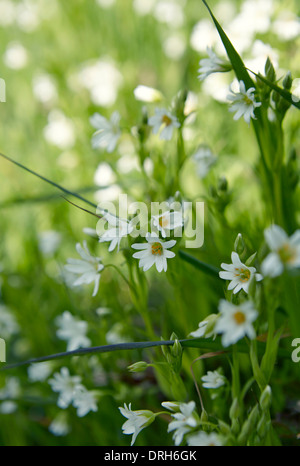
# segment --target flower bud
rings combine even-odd
[[[131,372],[142,372],[146,370],[149,365],[145,362],[144,361],[140,361],[128,366],[128,370]]]
[[[263,411],[267,411],[269,408],[271,403],[272,391],[270,386],[268,384],[263,391],[260,397],[259,403]]]
[[[245,249],[245,243],[244,241],[241,233],[239,233],[236,238],[234,245],[234,251],[238,253],[240,255],[242,255]]]
[[[288,90],[290,90],[292,86],[292,82],[293,82],[292,76],[290,71],[288,71],[288,72],[283,80],[283,87]]]
[[[275,82],[276,78],[276,75],[274,67],[271,61],[268,56],[265,65],[265,75],[268,80],[272,82]]]
[[[232,403],[231,408],[230,406],[229,416],[232,421],[237,419],[238,418],[240,414],[240,410],[239,403],[237,398],[235,398]]]

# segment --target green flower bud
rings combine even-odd
[[[272,82],[274,82],[276,79],[276,75],[274,67],[271,61],[268,56],[265,65],[265,75],[268,80]]]
[[[236,238],[234,245],[234,251],[238,253],[240,255],[242,255],[245,249],[245,243],[244,241],[241,233],[239,233]]]
[[[283,80],[283,87],[288,90],[290,90],[292,86],[292,82],[293,82],[292,76],[290,71],[288,71],[288,72]]]
[[[231,429],[229,425],[223,421],[221,420],[218,421],[220,430],[223,435],[227,435],[226,436],[231,434]]]
[[[145,371],[148,367],[149,366],[146,362],[142,361],[140,361],[128,366],[128,370],[131,372],[141,372]]]
[[[246,444],[247,440],[249,436],[254,430],[259,417],[259,407],[257,404],[251,411],[249,415],[247,420],[243,424],[241,432],[238,438],[238,442],[242,445]]]
[[[219,178],[217,187],[218,191],[226,192],[228,189],[228,182],[226,178],[226,177],[223,176]]]

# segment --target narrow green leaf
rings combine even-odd
[[[79,199],[95,208],[98,206],[80,195],[71,191],[52,181],[43,176],[28,168],[22,164],[12,159],[6,155],[0,152],[0,156],[2,157],[8,161],[16,165],[26,171],[37,177],[58,189],[66,194],[70,195]]]
[[[232,44],[228,37],[215,17],[212,12],[206,1],[202,0],[204,4],[208,10],[211,17],[214,23],[222,41],[227,53],[229,59],[231,63],[235,73],[239,81],[241,80],[244,82],[247,89],[251,87],[256,87],[245,66],[240,56]]]
[[[182,250],[179,250],[179,257],[184,260],[203,272],[209,275],[219,278],[219,273],[220,269],[209,264],[205,263],[201,261],[195,257]]]

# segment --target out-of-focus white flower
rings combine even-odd
[[[96,105],[104,107],[110,107],[115,103],[117,98],[119,89],[123,82],[123,76],[117,68],[112,60],[104,57],[96,61],[91,61],[84,63],[76,76],[74,75],[69,79],[71,80],[70,85],[75,85],[80,88],[82,87],[88,90],[92,101]]]
[[[197,426],[197,420],[195,416],[195,403],[196,402],[192,401],[188,403],[181,403],[179,407],[180,411],[171,415],[175,420],[169,423],[168,428],[168,432],[174,432],[173,437],[174,442],[176,446],[180,445],[183,439],[184,435],[190,431]]]
[[[98,166],[94,175],[94,183],[98,186],[108,186],[112,184],[116,181],[116,177],[114,172],[109,164],[105,162],[101,162]]]
[[[138,85],[134,90],[134,95],[137,100],[145,102],[160,102],[163,98],[163,97],[162,93],[158,90],[154,88],[148,86],[142,85]]]
[[[152,216],[153,225],[161,234],[163,238],[170,236],[170,231],[183,226],[184,221],[183,219],[183,215],[181,211],[175,211],[171,212],[167,211],[159,215]]]
[[[144,1],[146,0],[134,0],[133,3],[133,7],[136,13],[141,16],[144,16],[151,13],[157,0],[147,0],[147,2]]]
[[[17,409],[18,407],[17,403],[16,403],[12,401],[5,401],[0,404],[0,413],[5,415],[14,413]]]
[[[224,385],[225,385],[226,381],[225,377],[218,371],[214,371],[208,371],[206,375],[202,376],[201,379],[203,383],[202,386],[205,388],[211,389],[215,389],[219,388]]]
[[[1,13],[0,18],[0,25],[4,27],[9,26],[15,21],[16,13],[16,6],[14,2],[10,0],[1,0],[0,3],[0,9]]]
[[[0,337],[5,339],[9,339],[12,335],[17,334],[19,331],[19,326],[14,316],[10,311],[8,307],[5,306],[0,304]]]
[[[148,410],[140,410],[132,411],[131,406],[131,402],[128,407],[124,402],[124,407],[119,407],[121,414],[128,419],[123,425],[122,428],[124,434],[132,435],[131,447],[134,444],[138,434],[146,427],[152,423],[155,419],[155,415],[152,411]]]
[[[0,400],[3,400],[16,399],[20,396],[21,392],[21,388],[19,380],[17,377],[8,377],[5,382],[5,386],[4,387],[0,389]]]
[[[115,3],[115,0],[96,0],[97,4],[101,7],[105,9],[112,7]]]
[[[25,32],[30,33],[34,31],[38,26],[40,22],[39,10],[38,5],[34,4],[34,2],[30,2],[22,2],[17,5],[16,14],[16,21],[19,28]]]
[[[252,58],[246,59],[245,62],[246,67],[255,72],[255,73],[259,73],[264,74],[265,70],[265,64],[268,57],[273,65],[275,69],[278,68],[278,51],[275,50],[268,44],[263,43],[261,40],[255,40],[251,50],[251,54]]]
[[[202,91],[207,95],[211,96],[217,101],[223,103],[228,103],[227,97],[228,93],[228,88],[230,84],[229,74],[225,73],[217,73],[209,75],[203,82],[202,85]]]
[[[261,267],[263,275],[272,277],[276,277],[282,274],[285,268],[287,269],[300,268],[300,230],[297,230],[290,238],[282,228],[276,225],[273,225],[266,229],[264,233],[266,241],[272,252],[264,260]]]
[[[57,91],[55,83],[53,78],[49,74],[43,73],[45,74],[39,74],[34,77],[32,83],[34,96],[35,96],[37,100],[44,104],[51,104],[55,102],[57,98]]]
[[[65,311],[62,315],[56,318],[56,323],[59,328],[56,333],[57,337],[68,342],[67,351],[72,351],[77,349],[86,347],[90,346],[91,342],[89,338],[87,338],[86,334],[88,329],[88,325],[86,321],[81,321],[73,317],[69,311]]]
[[[50,425],[49,427],[49,431],[54,435],[59,437],[60,436],[65,436],[69,434],[71,430],[70,426],[68,422],[67,414],[64,412],[60,412],[53,420]]]
[[[97,131],[93,135],[92,140],[92,144],[93,148],[99,148],[106,149],[106,151],[110,153],[113,152],[121,135],[121,131],[119,125],[120,119],[120,115],[116,110],[111,116],[110,121],[98,113],[96,113],[90,118],[90,122]]]
[[[202,146],[198,148],[198,149],[193,155],[192,157],[196,164],[196,169],[198,176],[202,179],[206,177],[212,166],[216,163],[217,159],[217,158],[213,153],[210,148],[205,146]]]
[[[293,12],[286,10],[282,10],[279,14],[275,20],[272,25],[272,31],[282,40],[286,41],[296,39],[300,34],[300,18],[296,16]]]
[[[48,123],[43,131],[45,139],[51,144],[52,144],[63,150],[68,149],[74,146],[76,138],[74,125],[71,119],[67,118],[63,112],[59,110],[55,109],[50,112],[48,116]]]
[[[129,341],[129,338],[125,335],[124,328],[123,324],[120,322],[116,322],[105,335],[107,344],[114,344],[125,343]]]
[[[58,232],[51,230],[47,231],[45,231],[38,234],[38,242],[39,250],[46,256],[50,256],[54,254],[57,250],[61,242],[61,236]]]
[[[174,128],[179,128],[180,124],[175,116],[169,111],[163,108],[162,109],[156,108],[155,111],[155,115],[149,118],[148,124],[153,127],[153,134],[157,134],[160,130],[163,125],[163,128],[160,133],[160,139],[167,140],[171,140],[173,133]]]
[[[175,253],[168,250],[168,249],[173,247],[177,242],[174,240],[170,240],[165,242],[161,241],[156,233],[147,233],[146,236],[147,243],[136,243],[132,245],[132,249],[136,249],[141,250],[133,254],[133,257],[139,259],[139,267],[143,267],[143,271],[147,271],[155,264],[158,272],[167,271],[167,259],[175,257]]]
[[[101,203],[112,202],[119,199],[119,197],[122,193],[122,191],[119,185],[115,184],[111,185],[111,186],[98,190],[94,193],[94,197],[97,203]]]
[[[198,78],[202,81],[211,74],[218,72],[225,72],[229,71],[233,68],[227,59],[221,58],[217,55],[215,53],[211,47],[207,47],[207,53],[210,57],[208,58],[201,59],[199,63],[200,67],[198,70]]]
[[[28,369],[28,377],[31,382],[42,382],[46,380],[48,378],[52,371],[52,367],[51,362],[43,362],[39,363],[31,364]]]
[[[99,242],[109,242],[111,243],[108,250],[109,252],[113,251],[117,246],[119,251],[119,249],[122,238],[127,237],[133,230],[132,223],[124,219],[121,219],[109,213],[103,214],[103,218],[99,224],[106,221],[110,228],[103,233],[100,237]]]
[[[214,328],[218,315],[213,313],[213,314],[208,315],[204,320],[199,323],[198,328],[196,331],[190,333],[189,335],[194,338],[200,338],[204,337],[205,338],[209,338],[215,335]]]
[[[190,39],[190,44],[192,48],[196,51],[202,53],[207,51],[207,47],[211,47],[215,46],[216,42],[217,42],[218,36],[217,32],[211,21],[207,19],[203,19],[196,24],[193,29]]]
[[[234,344],[239,340],[245,336],[247,336],[251,339],[255,338],[256,334],[252,324],[257,319],[258,314],[251,301],[244,302],[237,306],[225,300],[221,300],[219,304],[219,310],[221,314],[216,323],[215,328],[216,333],[222,334],[222,345],[225,347]]]
[[[164,408],[169,410],[170,411],[174,413],[175,412],[179,412],[180,410],[180,402],[176,402],[164,401],[166,402],[162,402],[161,404]]]
[[[227,97],[232,103],[229,109],[230,112],[237,112],[234,116],[234,120],[237,120],[243,116],[246,123],[250,124],[251,118],[256,119],[254,112],[256,108],[261,106],[261,102],[256,102],[254,94],[256,88],[252,87],[246,90],[244,82],[240,80],[239,85],[239,92],[234,92],[231,85],[230,88],[231,93]]]
[[[184,19],[184,14],[181,5],[177,3],[172,0],[159,0],[154,8],[154,16],[157,21],[168,24],[168,26],[175,28],[182,26]]]
[[[273,14],[274,8],[273,0],[247,0],[243,2],[241,12],[241,17],[247,25],[247,32],[251,32],[256,33],[266,33],[269,29],[271,25],[271,19]]]
[[[166,56],[171,59],[176,61],[181,59],[186,49],[186,43],[185,39],[183,35],[179,33],[174,33],[169,36],[164,40],[163,45],[163,49]]]
[[[234,295],[242,289],[248,294],[248,291],[251,279],[254,278],[258,281],[261,281],[263,277],[261,274],[256,273],[256,268],[252,267],[248,267],[244,264],[241,261],[238,254],[236,252],[232,252],[231,256],[232,264],[228,264],[222,263],[221,266],[225,271],[218,272],[221,279],[227,280],[231,280],[228,286],[228,290],[233,290]]]
[[[59,393],[59,397],[57,403],[58,407],[62,409],[66,409],[73,401],[75,392],[81,387],[82,387],[81,382],[81,376],[71,376],[67,367],[62,367],[60,373],[58,372],[54,374],[52,379],[49,380],[49,383],[53,391]]]
[[[73,399],[73,406],[78,409],[77,410],[77,416],[79,417],[83,417],[89,413],[90,411],[97,412],[98,408],[96,403],[97,393],[96,391],[90,391],[88,390],[84,387],[80,387],[75,390],[75,391]]]
[[[80,277],[75,279],[72,286],[79,286],[83,284],[89,284],[94,282],[94,287],[93,296],[96,296],[99,288],[100,276],[101,276],[100,272],[105,268],[101,263],[101,259],[97,257],[91,255],[86,242],[84,239],[83,244],[83,248],[78,242],[76,245],[76,249],[78,253],[82,259],[77,259],[69,258],[65,267],[66,270],[74,274],[80,275]]]
[[[27,65],[28,59],[28,55],[27,51],[23,45],[21,43],[17,42],[10,42],[7,47],[4,53],[3,58],[4,63],[7,67],[15,70],[19,70],[23,68]]]
[[[190,446],[222,446],[222,441],[220,437],[220,436],[213,432],[209,433],[207,433],[203,431],[198,431],[200,432],[191,435],[187,437],[187,445]]]

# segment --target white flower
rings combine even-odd
[[[82,387],[81,382],[81,376],[71,376],[67,367],[62,367],[60,373],[55,373],[52,379],[49,380],[49,384],[50,384],[53,391],[59,393],[59,397],[57,403],[58,407],[64,409],[68,407],[73,401],[75,392],[81,387]]]
[[[17,42],[10,42],[7,47],[5,51],[3,56],[3,60],[6,66],[12,69],[17,70],[24,68],[27,64],[28,60],[28,53],[27,51],[21,43]]]
[[[48,231],[44,231],[38,234],[38,245],[39,249],[45,256],[49,256],[55,254],[61,242],[61,236],[58,232],[51,230]]]
[[[158,90],[154,88],[148,86],[142,85],[138,85],[134,90],[134,95],[136,99],[137,100],[145,102],[157,102],[162,101],[163,97],[162,93]]]
[[[264,233],[266,241],[272,252],[266,257],[261,266],[263,275],[273,277],[281,275],[285,268],[291,269],[300,267],[300,230],[297,230],[290,238],[282,228],[276,225],[273,225],[266,229]]]
[[[226,98],[232,102],[229,112],[237,112],[234,116],[234,120],[237,120],[243,116],[246,123],[250,124],[251,118],[256,119],[254,112],[256,107],[260,107],[262,102],[256,102],[254,94],[256,88],[252,87],[246,90],[244,82],[240,80],[239,85],[240,89],[239,92],[234,92],[231,85],[230,88],[231,93]]]
[[[202,146],[194,153],[193,158],[196,163],[196,168],[198,176],[202,179],[205,178],[211,168],[215,163],[217,159],[217,158],[208,147]]]
[[[133,434],[131,443],[131,447],[133,445],[136,439],[138,434],[146,427],[152,423],[155,419],[155,415],[152,411],[148,410],[143,410],[131,411],[131,402],[128,407],[124,402],[124,408],[119,407],[121,414],[128,419],[123,425],[122,428],[124,434]]]
[[[201,59],[199,63],[200,67],[198,71],[199,73],[198,78],[202,81],[208,76],[213,73],[220,72],[224,72],[231,71],[232,67],[228,60],[218,57],[215,53],[211,47],[207,47],[207,52],[210,58]]]
[[[181,211],[177,211],[169,212],[171,211],[167,211],[162,214],[152,216],[153,223],[154,227],[156,227],[161,234],[163,238],[170,235],[170,231],[183,226],[183,216]]]
[[[258,316],[258,312],[254,308],[252,302],[245,302],[240,305],[235,305],[224,300],[221,300],[219,304],[219,310],[221,314],[216,323],[215,329],[216,333],[222,333],[222,343],[224,347],[228,346],[235,343],[246,335],[251,339],[255,338],[256,334],[252,324]]]
[[[74,145],[76,140],[75,129],[73,122],[70,118],[66,117],[64,113],[58,109],[54,109],[49,113],[48,118],[48,123],[45,127],[43,131],[45,139],[50,143],[58,147],[59,149],[64,150],[72,148]]]
[[[40,362],[42,363],[37,363],[30,365],[27,372],[28,372],[28,376],[30,381],[33,382],[41,381],[42,382],[46,380],[48,378],[52,371],[52,367],[51,363],[47,362]]]
[[[91,411],[95,412],[99,411],[98,410],[96,402],[96,397],[97,395],[95,391],[90,391],[88,390],[84,387],[80,387],[75,390],[75,391],[73,399],[73,406],[78,409],[77,410],[77,416],[79,417],[83,417]]]
[[[4,387],[0,389],[0,400],[4,400],[15,399],[19,398],[21,394],[21,388],[19,380],[17,377],[10,377],[6,379]]]
[[[73,282],[73,286],[78,286],[84,284],[89,284],[93,282],[95,283],[93,294],[94,297],[97,293],[99,288],[100,274],[104,267],[101,263],[101,259],[97,257],[91,255],[88,249],[86,241],[84,239],[83,244],[83,248],[78,242],[76,245],[76,249],[78,253],[82,259],[73,259],[71,258],[67,259],[67,263],[64,268],[69,272],[80,275],[82,275]]]
[[[8,339],[19,331],[19,326],[14,316],[6,306],[0,304],[0,338]]]
[[[218,317],[217,314],[211,314],[204,319],[206,320],[201,321],[198,326],[198,329],[193,332],[192,331],[189,335],[193,337],[194,338],[203,338],[201,337],[209,338],[214,335],[215,335],[214,329],[215,323]]]
[[[240,261],[239,255],[235,252],[231,253],[232,264],[228,264],[222,263],[221,266],[225,271],[218,272],[221,279],[227,280],[231,280],[228,286],[228,290],[233,290],[234,294],[238,293],[242,288],[247,294],[249,288],[250,282],[253,277],[258,281],[262,280],[263,276],[257,273],[255,267],[248,267]]]
[[[140,249],[141,251],[134,253],[133,256],[135,258],[140,259],[139,267],[143,267],[143,271],[147,271],[149,269],[155,264],[158,272],[167,271],[167,259],[175,256],[174,252],[167,250],[176,244],[176,240],[170,240],[166,242],[161,241],[156,233],[151,234],[147,233],[146,237],[147,243],[136,243],[132,245],[132,249]]]
[[[197,420],[194,413],[195,409],[195,403],[196,402],[192,401],[188,403],[181,403],[179,409],[180,407],[180,412],[172,414],[172,416],[175,420],[169,423],[168,432],[175,431],[173,435],[173,439],[176,446],[180,445],[183,439],[183,436],[193,428],[197,426]]]
[[[86,347],[90,346],[91,342],[86,336],[88,326],[87,322],[78,320],[74,318],[70,312],[66,311],[55,320],[59,328],[56,333],[57,337],[68,342],[67,351],[72,351],[77,349]]]
[[[104,148],[109,153],[113,152],[121,135],[121,131],[119,125],[120,118],[120,114],[116,111],[111,115],[110,121],[103,116],[98,113],[96,113],[90,118],[90,122],[97,131],[93,134],[92,141],[92,148]]]
[[[66,436],[70,431],[70,427],[67,421],[67,417],[65,412],[60,412],[53,420],[49,426],[49,430],[53,435],[58,436]]]
[[[51,104],[55,102],[57,98],[57,91],[55,83],[51,75],[45,74],[39,74],[34,77],[32,84],[33,89],[33,93],[37,100],[44,104]]]
[[[220,387],[224,385],[226,380],[224,376],[222,375],[217,370],[215,371],[208,371],[206,375],[201,377],[202,382],[203,382],[202,386],[205,388],[211,389],[215,389]]]
[[[209,433],[203,432],[205,431],[201,431],[199,432],[194,434],[187,437],[187,442],[188,446],[222,446],[222,443],[220,438],[217,434],[213,432]]]
[[[109,252],[113,251],[117,246],[119,251],[120,244],[122,239],[128,235],[133,231],[133,227],[132,223],[124,219],[121,219],[109,213],[103,215],[102,221],[107,222],[110,227],[111,227],[102,234],[100,236],[99,242],[109,242],[111,243],[108,249]]]
[[[149,118],[148,122],[149,126],[153,126],[153,133],[157,135],[162,125],[163,127],[160,133],[160,139],[167,140],[171,140],[173,133],[174,128],[179,128],[180,124],[175,116],[171,114],[168,110],[156,108],[155,111],[155,115]]]

